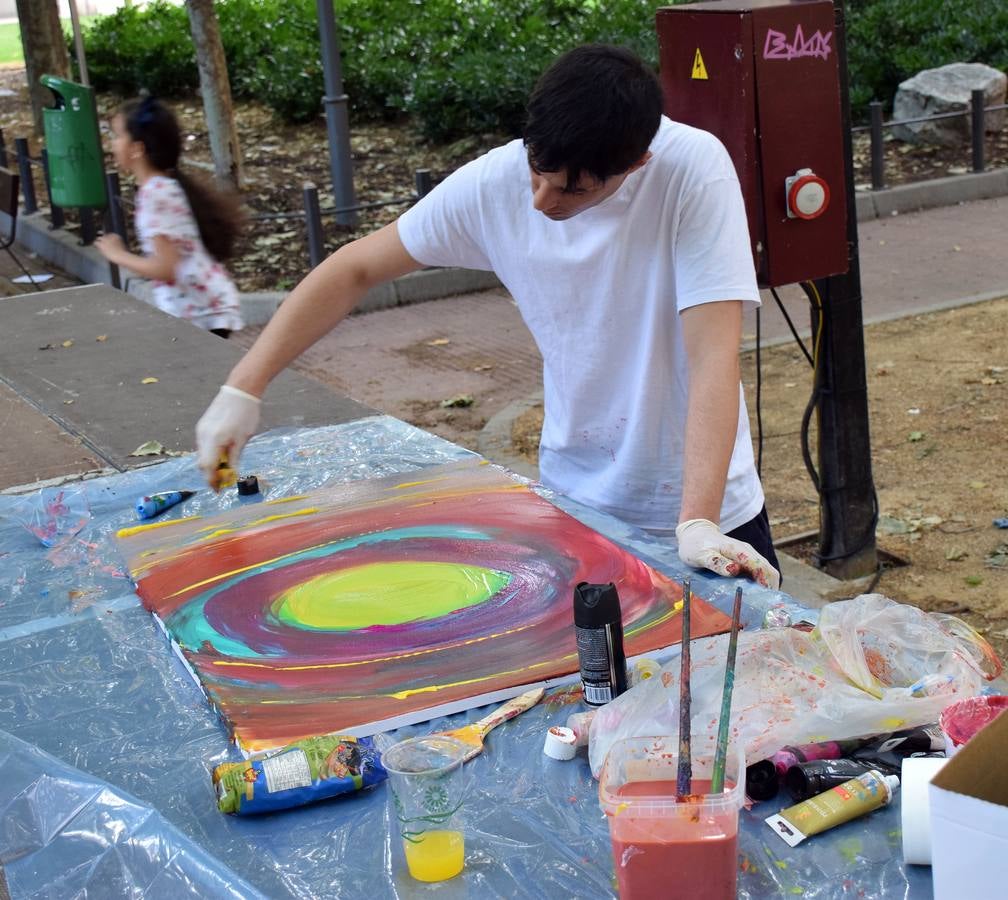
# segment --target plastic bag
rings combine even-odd
[[[748,762],[765,758],[783,746],[869,736],[936,722],[940,711],[957,699],[977,695],[985,681],[998,677],[1003,667],[990,645],[964,622],[949,615],[931,614],[873,593],[830,604],[821,611],[818,625],[811,633],[793,628],[763,629],[739,634],[729,740],[743,748]],[[597,711],[589,731],[589,756],[593,774],[597,777],[611,743],[624,737],[678,735],[679,658],[663,666],[660,677],[645,680]],[[729,635],[720,635],[691,642],[692,754],[712,754],[718,726]]]
[[[58,487],[45,488],[36,493],[16,500],[10,516],[36,537],[45,547],[52,547],[80,532],[91,519],[91,511],[85,486],[69,484]]]

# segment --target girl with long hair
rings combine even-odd
[[[222,263],[232,256],[242,217],[236,197],[217,191],[178,169],[183,137],[173,111],[151,96],[125,103],[112,120],[114,162],[118,167],[133,176],[137,185],[135,200],[135,227],[143,255],[131,253],[117,234],[102,235],[94,245],[110,261],[154,282],[153,303],[160,309],[225,338],[243,326],[236,287]]]

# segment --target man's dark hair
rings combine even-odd
[[[559,57],[540,77],[529,99],[524,139],[530,165],[538,172],[555,172],[566,170],[568,191],[574,187],[583,172],[601,181],[626,171],[644,155],[658,128],[663,105],[661,88],[655,73],[630,50],[612,45],[592,44],[578,47]]]

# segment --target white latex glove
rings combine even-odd
[[[718,574],[731,577],[746,574],[761,585],[777,590],[780,584],[780,573],[748,543],[725,536],[714,522],[704,519],[692,519],[679,524],[676,529],[679,557],[685,564],[699,568],[706,568]]]
[[[221,486],[221,473],[223,459],[227,459],[226,469],[236,470],[242,449],[258,427],[261,403],[260,399],[237,388],[224,384],[196,425],[197,465],[203,472],[212,488],[217,491]]]

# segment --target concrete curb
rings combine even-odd
[[[862,221],[942,206],[1008,195],[1008,168],[953,176],[871,192],[858,192],[856,196],[857,218]],[[493,273],[454,268],[440,268],[412,273],[369,292],[357,307],[355,313],[370,312],[448,296],[500,287],[500,282]],[[94,247],[80,245],[76,231],[50,228],[43,213],[18,216],[17,239],[20,244],[43,259],[87,283],[111,283],[108,264]],[[241,294],[241,308],[246,322],[251,325],[265,324],[273,315],[285,296],[286,292],[257,292]],[[141,278],[125,278],[125,290],[141,299],[149,299],[149,288]]]
[[[1008,169],[998,169],[979,173],[970,173],[903,185],[878,191],[856,193],[856,204],[858,221],[880,218],[903,213],[1008,195]]]
[[[355,313],[368,312],[465,293],[480,291],[499,287],[500,283],[494,273],[456,268],[423,269],[371,290],[356,307]],[[86,283],[111,283],[110,266],[94,247],[81,244],[76,230],[52,229],[42,212],[19,216],[17,220],[17,240],[24,248]],[[286,292],[255,292],[240,294],[241,309],[247,325],[261,325],[267,323],[286,296]],[[149,301],[151,288],[147,280],[122,274],[124,290],[144,301]]]

